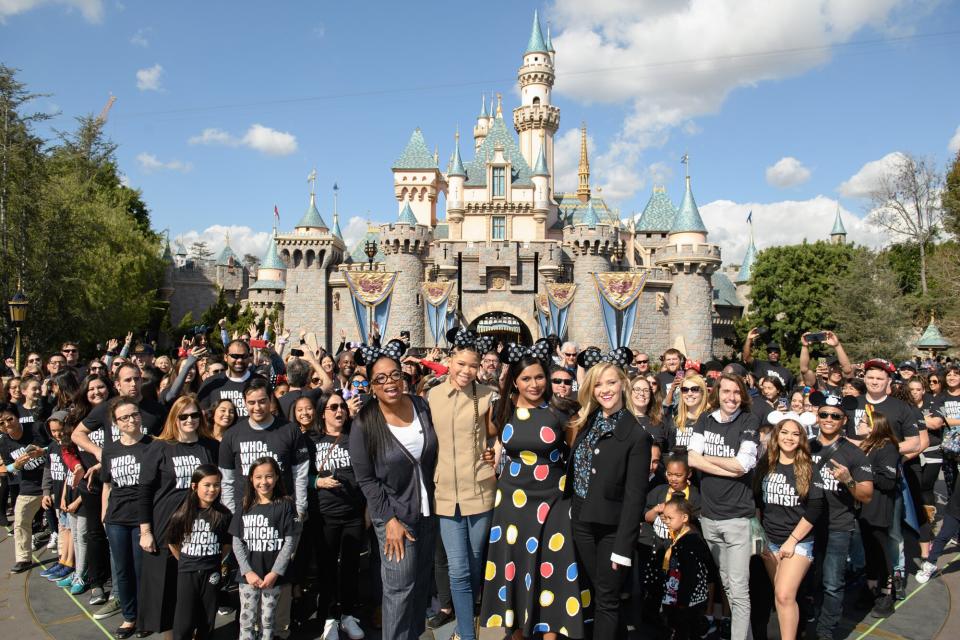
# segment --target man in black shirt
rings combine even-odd
[[[222,398],[228,398],[233,402],[238,418],[245,418],[248,414],[242,391],[248,380],[254,376],[249,367],[252,354],[248,343],[238,339],[230,342],[227,346],[226,361],[227,369],[225,373],[206,379],[198,392],[198,399],[203,409],[212,409]]]
[[[35,424],[21,424],[18,419],[16,409],[13,405],[3,404],[0,408],[0,427],[6,436],[0,439],[0,461],[6,468],[6,473],[20,477],[20,492],[15,503],[14,516],[15,564],[10,568],[11,573],[21,573],[33,566],[31,561],[32,543],[32,523],[42,504],[43,492],[42,487],[44,467],[49,439],[45,436],[45,431]]]
[[[753,376],[757,380],[764,377],[775,376],[781,380],[785,389],[790,390],[796,385],[794,375],[786,368],[780,364],[781,350],[780,344],[772,340],[766,345],[767,353],[767,361],[763,362],[757,361],[752,357],[753,342],[760,336],[759,328],[754,327],[748,334],[743,346],[742,357],[745,366],[752,369]]]
[[[825,394],[840,396],[844,379],[853,376],[855,369],[835,333],[824,330],[825,338],[821,343],[834,349],[835,356],[818,365],[814,371],[810,371],[810,344],[807,339],[810,333],[804,333],[801,337],[801,349],[799,359],[800,376],[804,384],[816,388]]]

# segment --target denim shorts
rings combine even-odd
[[[811,561],[814,559],[814,541],[809,541],[807,542],[800,542],[795,545],[795,555],[803,556],[804,557]],[[768,549],[771,554],[775,554],[779,552],[781,545],[773,543],[768,541],[767,546]]]
[[[64,511],[57,509],[56,511],[58,523],[60,529],[70,529],[68,514]]]

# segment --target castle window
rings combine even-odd
[[[506,221],[504,216],[493,216],[491,222],[491,240],[505,240]]]
[[[505,167],[492,167],[492,196],[496,198],[501,198],[505,196]]]
[[[535,106],[539,106],[541,101],[539,97],[534,97],[533,100],[533,105]]]

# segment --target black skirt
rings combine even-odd
[[[137,628],[142,631],[161,633],[172,629],[176,604],[178,563],[169,550],[165,544],[155,553],[142,553],[140,589],[138,596],[138,611]]]

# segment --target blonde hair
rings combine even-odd
[[[574,437],[586,424],[589,416],[600,408],[594,394],[594,389],[600,377],[610,369],[614,370],[621,384],[621,399],[623,407],[634,414],[635,409],[631,396],[631,388],[629,379],[621,369],[612,363],[608,362],[603,362],[596,365],[589,370],[579,388],[578,399],[581,408],[571,421],[569,427]]]
[[[688,420],[695,420],[699,418],[707,408],[709,403],[709,394],[705,380],[698,374],[687,374],[682,380],[681,385],[692,383],[696,385],[701,389],[700,400],[694,414],[690,414],[681,394],[679,400],[675,426],[678,430],[682,431],[686,430]]]
[[[173,443],[178,442],[180,431],[178,419],[181,413],[191,405],[195,406],[200,415],[199,424],[197,431],[198,437],[208,438],[212,438],[211,430],[205,414],[194,394],[186,394],[178,398],[173,404],[168,414],[161,432],[157,439]]]

